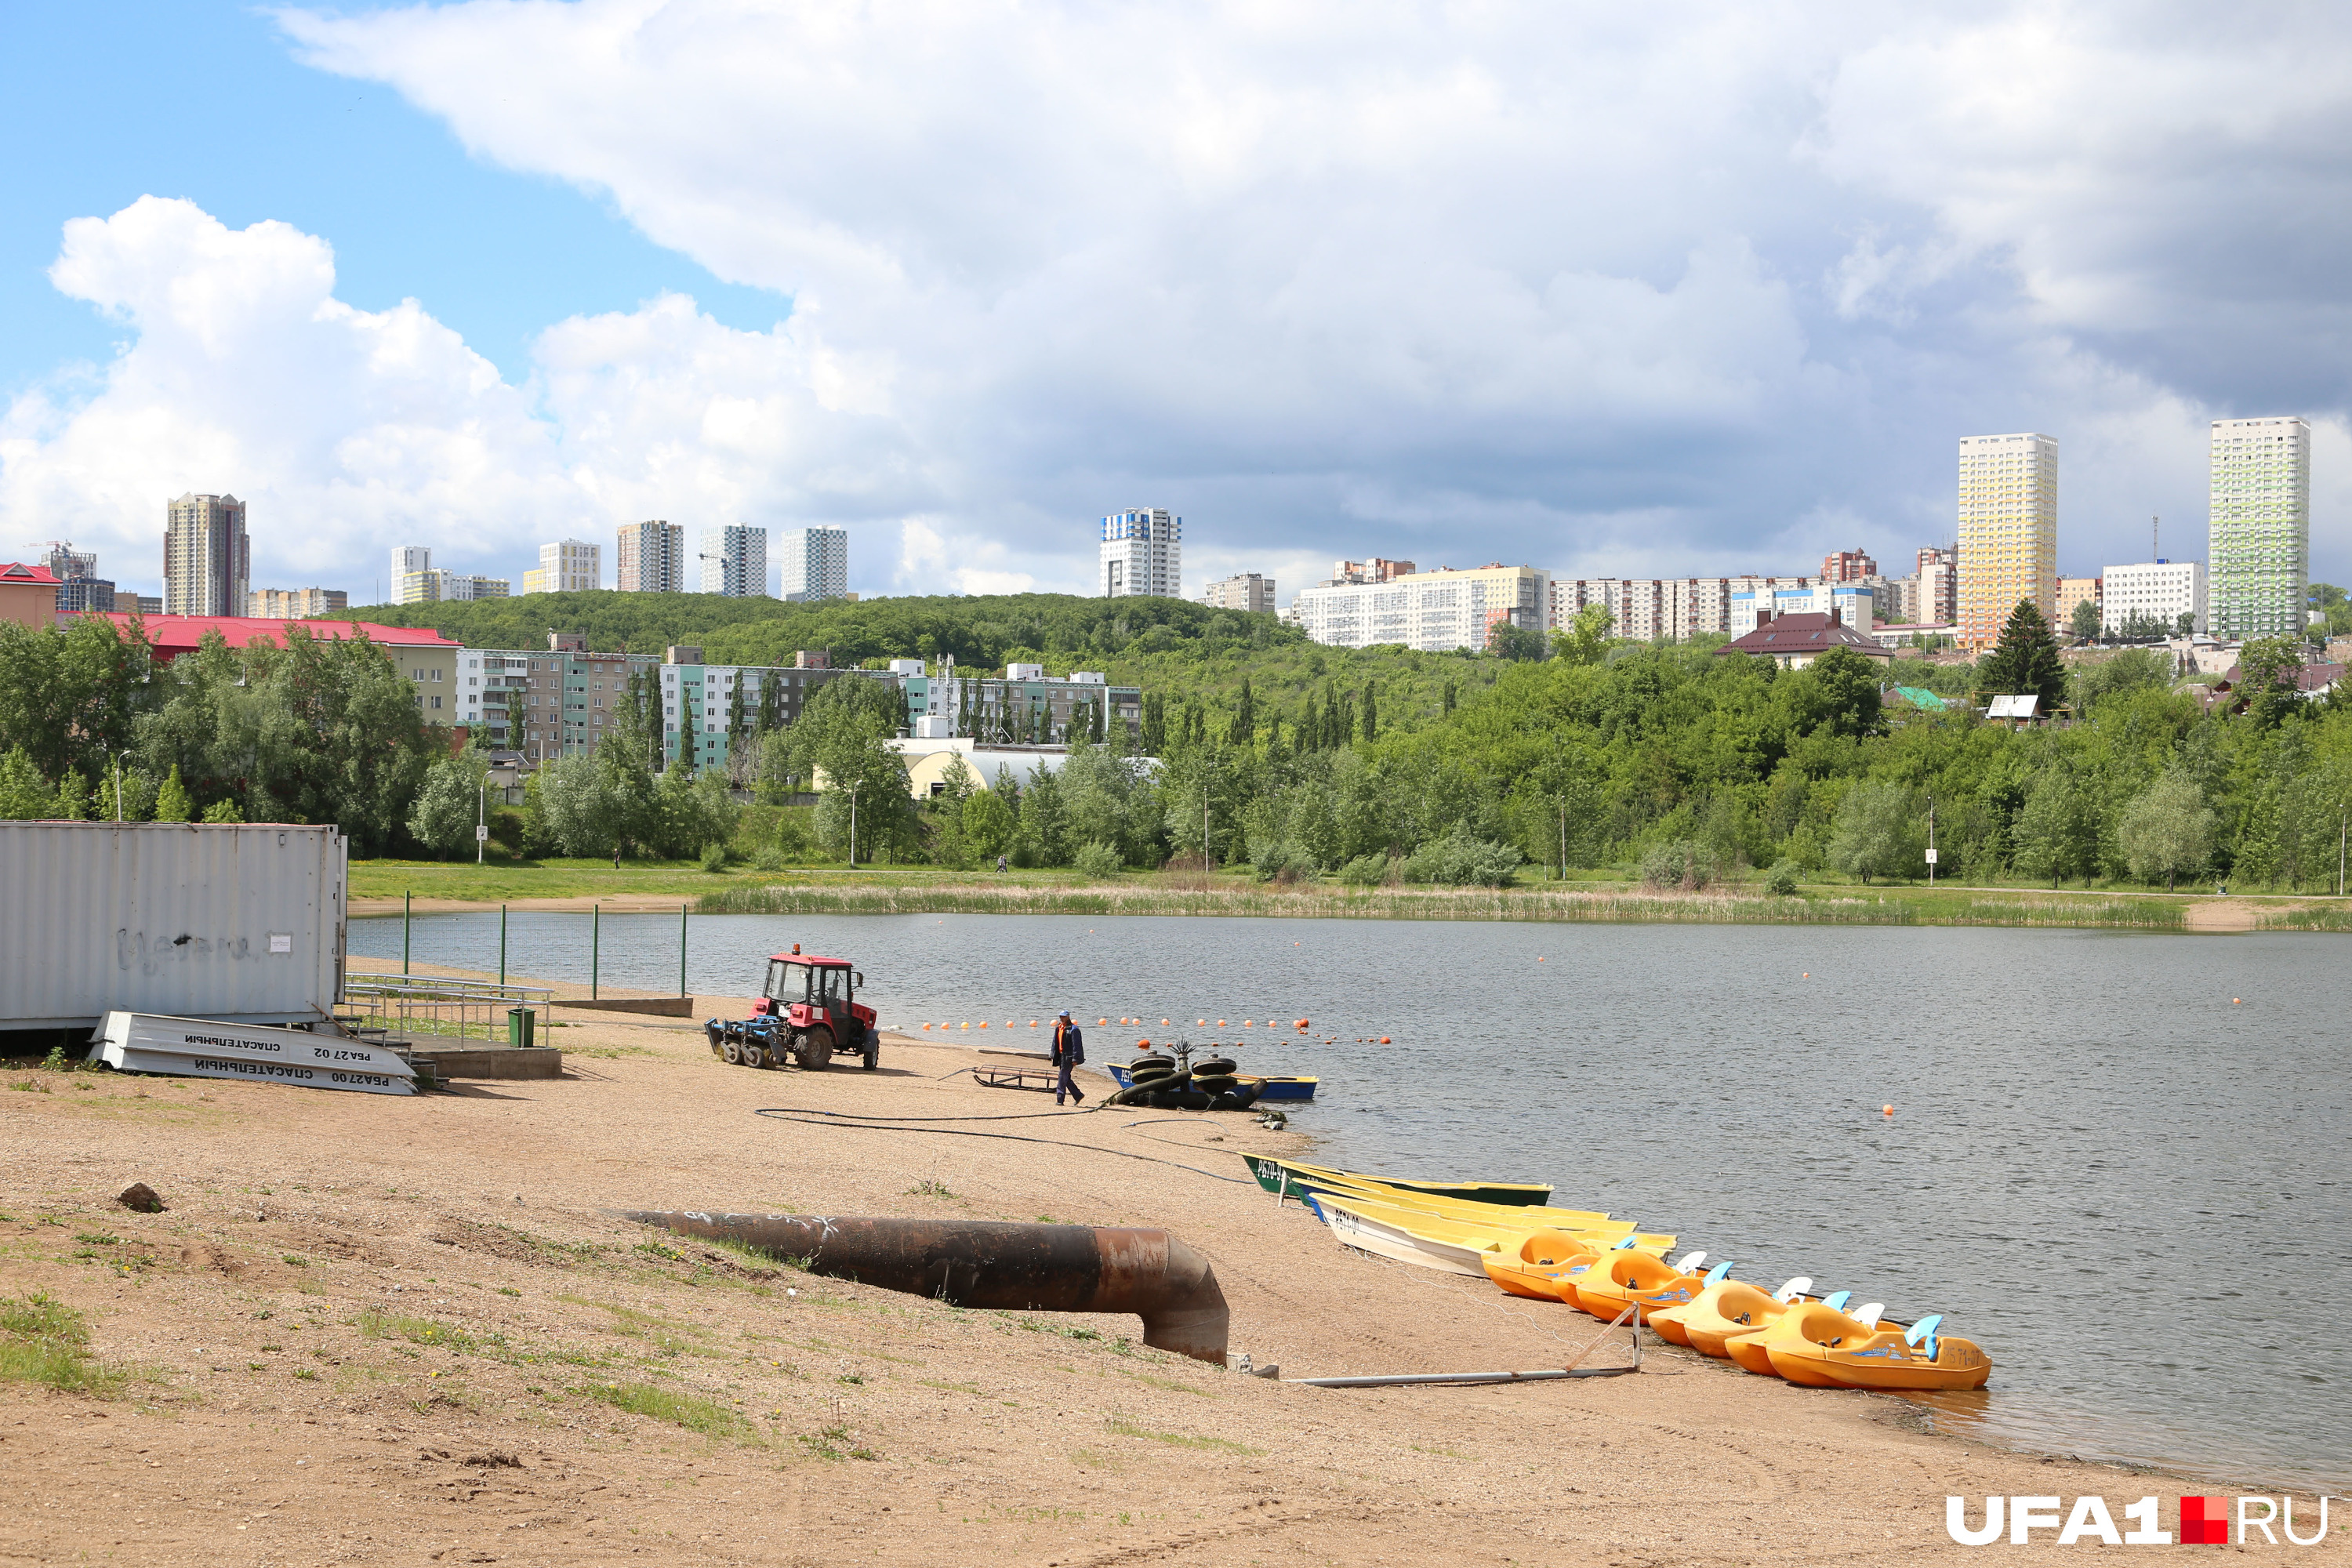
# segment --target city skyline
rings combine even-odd
[[[2087,4],[2063,32],[2023,5],[1922,14],[1858,6],[1782,29],[1730,12],[1616,21],[1529,5],[1430,15],[1410,28],[1333,9],[1304,53],[1219,19],[1038,10],[1002,27],[960,14],[919,57],[891,48],[878,12],[823,31],[800,13],[669,0],[678,47],[650,47],[651,16],[593,6],[175,9],[126,39],[97,12],[43,7],[19,20],[9,126],[50,153],[1,193],[0,522],[142,564],[155,498],[233,491],[254,510],[257,582],[318,583],[415,537],[454,571],[520,582],[538,543],[637,521],[856,531],[852,591],[1086,590],[1097,564],[1069,524],[1146,497],[1185,515],[1188,588],[1250,570],[1304,584],[1353,541],[1425,562],[1474,537],[1477,554],[1588,576],[1797,569],[1835,546],[1891,560],[1951,529],[1950,441],[1969,431],[2042,429],[2064,445],[2068,502],[2058,567],[2075,574],[2134,555],[2147,514],[2204,521],[2208,424],[2294,408],[2313,426],[2312,576],[2352,575],[2352,360],[2337,235],[2352,166],[2327,69],[2352,16],[2256,15],[2223,29]],[[1216,89],[1129,123],[1087,87],[1133,70],[1195,72]],[[1986,97],[1971,60],[2030,66],[2037,91]],[[171,112],[191,78],[242,105],[234,118]],[[752,157],[749,148],[819,145],[826,159]],[[2270,85],[2249,112],[2232,85],[2250,71]],[[737,72],[802,89],[745,97]]]

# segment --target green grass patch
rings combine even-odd
[[[0,1300],[0,1380],[37,1384],[64,1392],[102,1396],[115,1393],[127,1379],[123,1372],[102,1365],[89,1351],[89,1327],[83,1314],[41,1291]]]
[[[747,1419],[710,1398],[667,1390],[649,1384],[589,1384],[582,1390],[584,1394],[628,1413],[663,1421],[710,1437],[747,1442],[758,1441],[757,1432]]]
[[[1188,1384],[1140,1372],[1123,1371],[1118,1374],[1150,1386],[1199,1397],[1211,1398],[1215,1397],[1207,1391]]]
[[[446,1348],[457,1354],[470,1353],[477,1348],[474,1339],[467,1331],[431,1320],[387,1312],[376,1308],[363,1309],[355,1324],[362,1337],[373,1339],[399,1339],[425,1348]]]
[[[1113,1434],[1157,1442],[1171,1446],[1244,1456],[1260,1456],[1265,1450],[1237,1442],[1217,1437],[1161,1431],[1147,1428],[1123,1418],[1114,1417],[1108,1420],[1107,1428]]]
[[[847,1459],[879,1460],[880,1455],[869,1447],[856,1444],[846,1426],[838,1424],[824,1428],[820,1433],[800,1436],[796,1440],[819,1458],[833,1462]]]

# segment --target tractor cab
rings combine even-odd
[[[861,1056],[869,1068],[879,1059],[875,1010],[856,1004],[854,994],[864,980],[847,961],[801,954],[796,943],[793,952],[771,956],[761,994],[752,1012],[785,1031],[784,1049],[805,1068],[823,1068],[835,1053]]]

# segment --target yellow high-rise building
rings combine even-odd
[[[2056,580],[2057,441],[2045,435],[2028,433],[1963,437],[1958,444],[1958,641],[1969,649],[1990,647],[2020,600],[2032,600],[2046,619],[2053,619]]]

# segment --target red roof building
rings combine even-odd
[[[35,630],[50,626],[54,620],[59,581],[44,567],[19,563],[0,563],[0,621],[13,621]]]
[[[1761,616],[1755,630],[1716,649],[1718,655],[1742,654],[1769,658],[1786,668],[1803,668],[1833,647],[1844,647],[1860,656],[1885,665],[1892,662],[1895,653],[1872,637],[1843,624],[1838,612],[1826,613],[1797,613]]]
[[[242,647],[259,640],[283,646],[289,626],[301,626],[313,637],[342,641],[362,632],[390,658],[401,676],[412,683],[421,719],[428,723],[456,727],[459,715],[457,658],[464,647],[431,628],[405,627],[329,619],[303,620],[160,615],[142,617],[143,629],[160,664],[195,651],[205,633],[217,630],[231,647]],[[131,616],[117,613],[106,616],[126,634]]]
[[[371,640],[391,652],[400,648],[454,652],[462,647],[432,628],[404,627],[340,620],[290,620],[235,616],[194,616],[163,615],[142,616],[143,629],[159,662],[168,662],[182,654],[194,651],[206,632],[217,630],[230,647],[241,647],[259,638],[283,646],[288,627],[299,626],[313,638],[341,640],[363,631]],[[117,612],[105,616],[127,636],[131,616]]]

